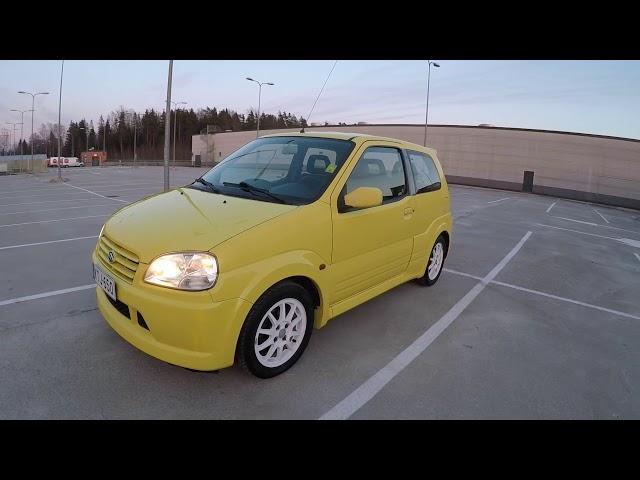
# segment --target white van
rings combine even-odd
[[[48,162],[48,166],[58,166],[58,162],[60,162],[60,166],[64,168],[65,167],[76,167],[85,166],[84,162],[79,161],[77,157],[51,157]]]

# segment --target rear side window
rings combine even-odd
[[[412,151],[408,151],[411,168],[412,169],[417,193],[423,193],[440,189],[441,185],[441,181],[439,173],[433,160],[430,155],[420,152]]]

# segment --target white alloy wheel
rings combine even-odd
[[[433,249],[427,270],[428,279],[432,281],[437,278],[439,274],[443,264],[444,256],[444,250],[442,242],[437,242]]]
[[[307,326],[307,317],[304,305],[298,300],[294,298],[285,298],[274,304],[261,319],[254,340],[254,349],[257,360],[262,365],[269,368],[275,368],[287,362],[301,346]]]

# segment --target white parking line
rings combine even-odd
[[[514,197],[506,197],[504,198],[492,201],[487,202],[488,204],[500,202],[506,200],[513,198]]]
[[[451,269],[447,268],[443,268],[443,271],[457,275],[463,276],[477,280],[482,280],[482,277],[466,273]]]
[[[613,314],[633,319],[640,320],[640,316],[635,315],[595,305],[568,298],[555,295],[544,292],[523,287],[494,280],[489,283],[491,284],[509,288],[562,301]],[[468,277],[476,279],[481,279],[481,278],[473,275],[446,268],[443,271],[457,275]],[[635,254],[638,258],[640,261],[640,255]]]
[[[570,221],[574,222],[588,225],[593,226],[603,226],[601,225],[596,223],[584,221],[557,216],[553,216],[551,217],[561,219],[563,220]]]
[[[17,200],[28,199],[36,197],[56,196],[59,195],[87,195],[83,192],[59,191],[59,190],[52,193],[38,194],[34,194],[17,196],[13,195],[4,197],[0,197],[0,200],[7,200],[5,199]]]
[[[164,186],[160,185],[145,184],[142,184],[135,186],[132,185],[128,186],[123,185],[119,186],[103,187],[91,187],[95,190],[92,191],[96,191],[103,188],[108,192],[120,190],[130,190],[153,189],[157,189],[162,190]],[[101,190],[96,193],[105,193],[105,191]]]
[[[640,240],[636,240],[632,239],[617,237],[611,237],[589,233],[570,229],[543,224],[536,223],[535,225],[551,228],[555,229],[568,231],[578,233],[585,235],[614,240],[622,243],[636,248],[640,248]]]
[[[606,219],[599,211],[594,208],[595,209],[593,209],[595,213],[596,213],[608,224],[610,223],[609,220]]]
[[[30,199],[34,197],[43,197],[60,195],[64,196],[73,195],[87,195],[88,192],[83,192],[69,191],[57,189],[51,189],[51,193],[40,193],[24,195],[13,195],[0,197],[0,200],[4,200],[8,199],[13,200],[17,200]],[[140,183],[138,184],[112,185],[104,186],[110,192],[116,190],[118,191],[123,190],[138,190],[152,188],[157,188],[160,192],[164,186],[160,185],[155,185],[147,183]],[[92,187],[96,189],[103,188],[103,186],[98,187]],[[106,193],[102,191],[97,193]],[[5,192],[0,192],[1,193],[7,193]]]
[[[373,398],[376,394],[426,349],[468,306],[484,289],[519,251],[533,232],[529,231],[507,255],[460,300],[442,317],[415,341],[353,392],[318,419],[323,420],[330,420],[347,419]]]
[[[70,207],[55,208],[35,210],[4,213],[0,213],[0,216],[6,215],[27,214],[54,211],[83,208],[100,207],[114,207],[114,204],[99,204],[97,205],[86,205]]]
[[[81,240],[85,239],[98,238],[98,235],[92,236],[78,237],[67,239],[55,240],[51,241],[39,242],[26,244],[14,245],[0,247],[0,250],[12,249],[33,246],[48,244],[65,242]]]
[[[72,188],[75,188],[90,193],[99,197],[119,202],[124,203],[129,203],[129,202],[122,200],[114,198],[107,197],[98,193],[79,187],[69,184],[64,184]]]
[[[640,254],[636,253],[634,253],[635,257],[639,260],[637,261],[640,261]]]
[[[33,192],[43,192],[50,191],[52,192],[57,191],[57,188],[52,186],[35,187],[32,185],[25,185],[25,187],[21,189],[15,190],[4,190],[0,191],[0,193],[5,194],[17,194],[22,193],[23,195],[26,191]]]
[[[86,285],[64,289],[26,296],[0,301],[0,306],[18,303],[32,300],[54,296],[79,291],[95,288],[95,283]]]
[[[110,183],[112,182],[101,184],[86,184],[82,183],[83,187],[98,188],[114,188],[136,186],[156,186],[162,189],[163,185],[159,182],[155,182],[152,181],[148,182],[142,182],[132,183],[116,184]],[[66,185],[71,185],[70,183]]]
[[[605,312],[610,313],[629,318],[640,320],[640,316],[638,316],[615,310],[567,298],[554,295],[539,291],[513,285],[497,281],[493,281],[490,283],[497,285],[518,290],[537,295],[539,295],[570,303],[575,304]]]
[[[48,223],[74,220],[92,218],[109,216],[111,214],[101,214],[99,215],[95,215],[79,217],[75,217],[58,219],[38,221],[27,222],[11,224],[0,224],[0,228],[35,224]]]
[[[627,232],[633,233],[640,234],[640,231],[631,230],[612,226],[608,225],[604,225],[591,222],[584,221],[557,216],[551,216],[551,217],[560,219],[573,222],[594,226],[605,228],[614,229]]]
[[[75,199],[61,200],[52,200],[32,202],[21,203],[9,204],[0,204],[0,207],[16,206],[31,205],[44,204],[48,204],[50,205],[55,202],[55,203],[70,202],[78,202],[83,200],[79,198],[73,198]]]
[[[573,232],[578,233],[585,235],[597,237],[602,238],[619,241],[621,239],[614,237],[610,237],[591,233],[583,232],[581,231],[554,226],[543,224],[536,223],[535,225],[561,230]]]
[[[546,213],[549,213],[554,206],[555,206],[557,202],[558,201],[554,202],[550,205],[546,211]]]

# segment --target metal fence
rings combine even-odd
[[[34,154],[33,157],[30,155],[14,155],[0,156],[0,175],[7,175],[23,173],[41,173],[47,171],[47,158],[45,154]]]

